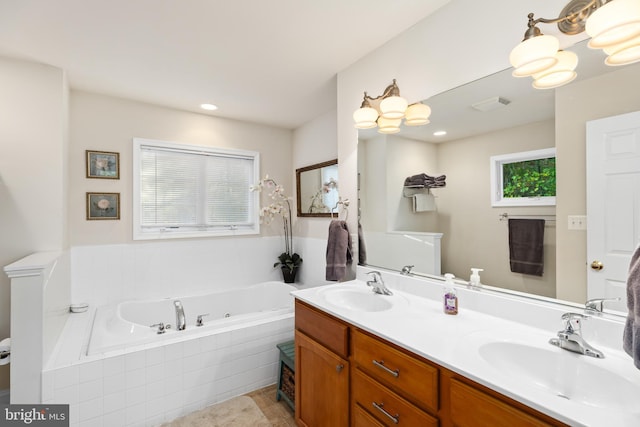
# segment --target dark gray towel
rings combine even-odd
[[[364,239],[364,233],[361,225],[359,221],[358,224],[358,258],[359,256],[358,263],[361,265],[366,265],[366,247]]]
[[[541,219],[509,219],[509,240],[510,268],[512,272],[538,276],[542,276],[544,268],[543,261],[543,246],[545,221]]]
[[[638,246],[632,256],[630,264],[627,282],[627,302],[628,312],[623,335],[623,348],[633,359],[635,367],[640,369],[640,246]]]
[[[326,254],[326,280],[331,281],[341,281],[346,275],[347,269],[347,265],[352,263],[352,246],[351,237],[345,220],[332,220],[329,226],[328,238]]]

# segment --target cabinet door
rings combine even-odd
[[[349,362],[333,353],[301,332],[295,331],[295,363],[296,367],[295,378],[295,391],[296,421],[299,426],[316,427],[347,427],[349,423]]]

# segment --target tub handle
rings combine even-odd
[[[207,314],[203,314],[197,315],[196,326],[198,326],[199,327],[204,325],[203,321],[203,317],[205,316],[209,316],[209,313],[205,313]]]
[[[170,329],[171,327],[170,323],[165,325],[163,322],[161,322],[157,324],[150,325],[151,328],[157,328],[156,334],[164,334],[166,331],[166,329]]]

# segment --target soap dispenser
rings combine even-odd
[[[480,289],[481,285],[479,272],[484,271],[483,269],[477,268],[471,268],[471,272],[469,283],[469,287],[472,289]]]
[[[444,314],[454,315],[458,314],[458,298],[455,290],[453,281],[454,275],[450,273],[447,273],[444,275],[445,279],[445,283],[444,306]]]

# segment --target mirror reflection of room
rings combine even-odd
[[[326,216],[337,215],[339,195],[338,186],[338,169],[337,160],[329,161],[300,168],[296,170],[297,188],[297,215],[302,217],[307,216]]]
[[[566,253],[568,257],[585,257],[578,252],[586,251],[585,231],[571,230],[555,221],[558,208],[578,219],[586,214],[586,205],[580,189],[586,182],[574,182],[573,175],[583,174],[585,145],[584,124],[591,119],[634,109],[626,105],[625,88],[631,87],[639,66],[633,65],[623,68],[605,67],[598,56],[581,42],[572,48],[580,55],[581,68],[578,79],[564,87],[548,90],[533,90],[530,81],[513,78],[509,69],[422,101],[431,107],[431,123],[420,128],[404,127],[396,135],[382,135],[372,130],[359,130],[358,159],[361,186],[359,192],[362,224],[367,244],[367,264],[399,271],[407,264],[407,256],[394,258],[394,253],[405,253],[430,263],[413,268],[414,273],[436,274],[450,272],[460,279],[468,280],[471,267],[483,268],[482,283],[531,294],[580,302],[584,300],[586,292],[584,264],[557,266],[557,246],[583,249]],[[490,157],[556,148],[566,159],[557,163],[557,205],[491,206]],[[515,273],[510,269],[509,219],[544,219],[543,254],[543,274],[539,276]],[[434,198],[434,210],[415,212],[403,186],[406,177],[420,173],[436,176],[446,175],[446,187],[429,189]],[[417,241],[415,236],[440,234],[440,246]],[[393,242],[394,251],[384,250],[389,241]],[[438,131],[445,131],[446,135],[433,135]],[[595,103],[595,93],[600,101]]]

